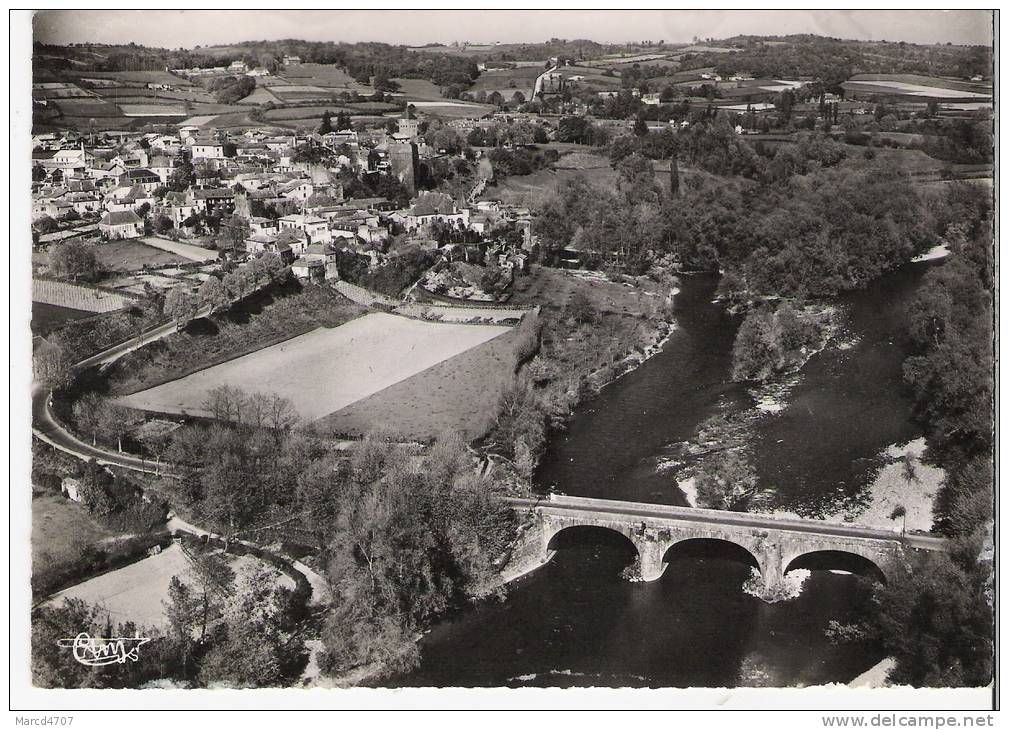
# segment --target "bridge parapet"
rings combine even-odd
[[[815,520],[784,519],[766,515],[720,511],[561,496],[543,501],[511,500],[516,509],[526,508],[535,512],[543,555],[548,556],[556,549],[555,538],[563,530],[574,527],[587,526],[609,529],[625,536],[637,550],[641,580],[657,580],[665,571],[671,548],[691,540],[715,540],[730,543],[746,551],[752,558],[753,566],[759,570],[767,591],[774,592],[794,562],[803,557],[816,553],[842,553],[860,558],[875,566],[883,577],[889,578],[896,562],[903,553],[905,540],[900,533]],[[932,550],[944,549],[944,542],[936,538],[917,537],[911,548]]]

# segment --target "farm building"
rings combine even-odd
[[[99,230],[104,237],[110,239],[118,239],[138,237],[143,234],[144,227],[143,222],[132,210],[108,212],[99,223]]]

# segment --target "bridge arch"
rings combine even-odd
[[[757,556],[747,547],[733,540],[723,537],[696,537],[677,540],[666,549],[662,558],[663,563],[668,564],[673,559],[679,557],[711,557],[715,556],[733,559],[760,570],[762,566]]]
[[[827,570],[841,570],[872,579],[884,584],[887,582],[887,576],[877,557],[863,554],[849,549],[835,549],[831,550],[816,550],[803,553],[793,558],[784,565],[783,575],[794,569]]]
[[[595,535],[597,540],[619,547],[627,547],[628,555],[637,557],[639,552],[637,544],[627,532],[615,526],[596,524],[575,524],[573,525],[561,525],[547,534],[545,540],[545,546],[548,551],[553,552],[563,548],[566,542],[575,540],[579,536]]]

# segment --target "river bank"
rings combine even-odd
[[[935,496],[945,477],[945,470],[922,461],[926,446],[924,437],[901,444],[892,444],[878,454],[879,468],[858,499],[835,512],[822,515],[820,519],[832,523],[853,524],[891,530],[895,532],[907,531],[930,532],[933,526],[933,510]],[[761,510],[776,516],[797,518],[802,516],[787,510]],[[901,506],[906,514],[902,517],[894,517],[894,511]]]

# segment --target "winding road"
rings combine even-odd
[[[84,460],[94,459],[99,464],[116,466],[140,472],[165,475],[158,465],[142,458],[108,451],[86,443],[75,437],[56,419],[51,410],[52,390],[36,383],[32,387],[32,431],[35,436],[57,449]],[[71,367],[74,372],[78,373],[95,366],[104,367],[126,354],[178,331],[178,323],[173,320],[153,328],[132,338],[82,360]],[[191,319],[197,319],[208,316],[213,310],[209,305],[198,310]]]

